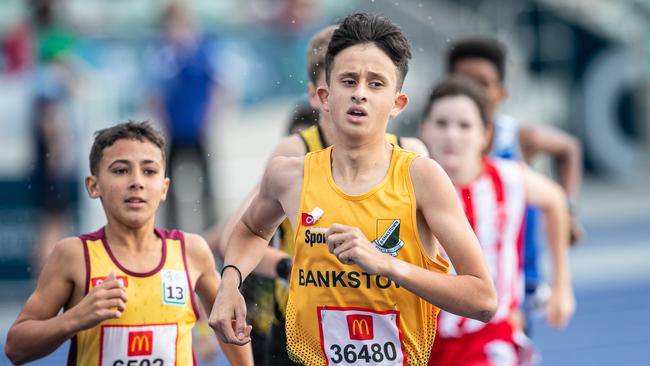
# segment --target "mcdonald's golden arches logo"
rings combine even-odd
[[[129,332],[128,337],[128,347],[127,356],[146,356],[152,354],[153,340],[153,331],[138,331],[134,332]]]
[[[356,314],[346,315],[347,325],[348,323],[349,336],[351,340],[371,340],[374,338],[373,317],[369,315]]]

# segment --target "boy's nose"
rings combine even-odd
[[[353,94],[352,95],[352,101],[356,103],[359,103],[367,101],[366,93],[365,89],[362,85],[358,85],[355,89]]]

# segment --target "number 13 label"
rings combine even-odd
[[[187,295],[187,277],[184,271],[168,270],[161,270],[161,276],[163,297],[163,304],[168,305],[185,305],[187,302],[188,293]]]

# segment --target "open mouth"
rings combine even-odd
[[[138,207],[143,206],[146,202],[145,200],[139,197],[129,197],[123,202],[127,203],[128,206],[133,207]]]
[[[367,116],[367,112],[363,108],[359,107],[353,107],[349,109],[348,108],[347,114],[355,119],[358,119]]]

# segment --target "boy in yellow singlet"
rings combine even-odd
[[[263,357],[256,357],[256,364],[274,366],[288,365],[293,364],[286,353],[285,316],[288,291],[285,285],[291,270],[294,248],[291,224],[286,218],[278,229],[279,250],[271,246],[267,247],[265,255],[254,273],[271,278],[275,278],[274,310],[275,316],[268,335],[264,331],[267,327],[260,323],[258,314],[265,314],[259,305],[263,302],[255,300],[255,294],[251,297],[245,282],[244,293],[249,302],[258,303],[255,309],[249,309],[247,320],[253,324],[253,348],[255,357],[261,353]],[[269,160],[279,156],[292,157],[302,157],[309,152],[321,150],[331,145],[334,138],[333,126],[329,112],[323,109],[317,94],[318,87],[326,87],[325,66],[325,57],[328,45],[336,26],[328,26],[316,33],[310,40],[307,51],[307,68],[309,80],[307,87],[307,94],[309,105],[318,111],[317,124],[296,133],[292,133],[278,144],[272,153]],[[235,225],[240,219],[253,197],[259,190],[259,183],[242,203],[237,211],[224,226],[222,233],[214,229],[206,236],[211,247],[221,256],[225,256],[226,244]],[[399,137],[393,134],[386,134],[388,142],[425,157],[429,156],[427,148],[419,139],[412,137]],[[247,280],[259,281],[259,277],[251,276]],[[265,339],[266,345],[259,345],[260,338]],[[260,337],[260,332],[264,332],[264,338]]]
[[[5,352],[13,363],[20,364],[46,356],[70,338],[71,342],[68,365],[105,365],[109,366],[136,365],[196,365],[192,350],[191,330],[198,317],[195,290],[206,308],[211,308],[220,280],[215,268],[213,257],[206,243],[200,236],[175,230],[161,230],[154,227],[155,214],[168,192],[170,181],[165,175],[165,139],[147,123],[129,122],[98,131],[90,155],[90,175],[86,179],[86,188],[91,198],[99,198],[107,218],[106,226],[93,233],[60,240],[44,266],[35,289],[8,333]],[[251,348],[225,345],[224,350],[231,363],[238,365],[252,365]]]
[[[259,263],[270,238],[285,216],[290,220],[295,242],[295,255],[291,275],[286,320],[287,347],[292,360],[303,364],[388,365],[426,365],[436,328],[438,308],[483,321],[490,321],[496,307],[495,292],[477,241],[459,205],[451,182],[439,165],[431,160],[406,151],[386,141],[386,124],[407,106],[409,99],[401,90],[410,56],[410,46],[399,28],[387,19],[376,15],[354,14],[345,18],[333,34],[326,55],[326,87],[320,86],[317,91],[324,108],[330,114],[334,138],[332,146],[299,158],[277,157],[270,162],[257,194],[233,232],[227,249],[222,281],[209,322],[221,339],[229,343],[244,344],[249,341],[245,303],[237,288],[241,282]],[[456,270],[457,276],[446,275],[449,267],[436,251],[438,241],[443,245]]]

